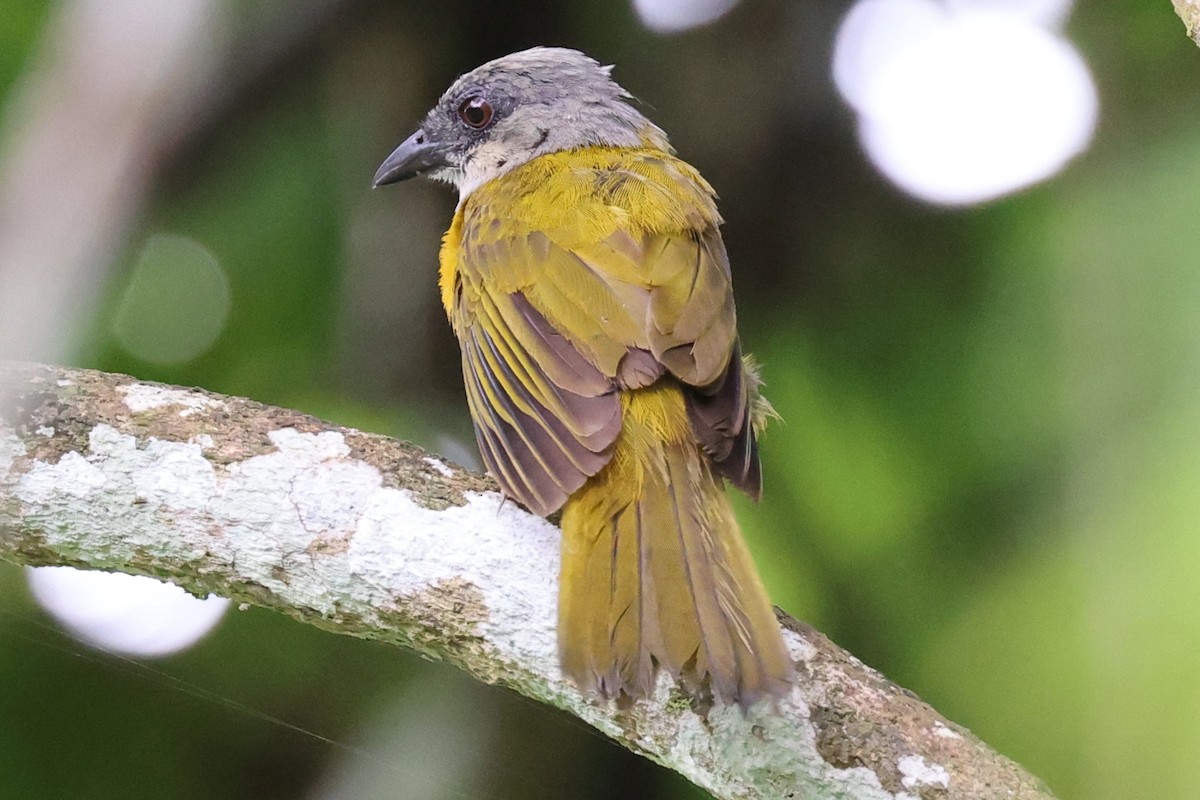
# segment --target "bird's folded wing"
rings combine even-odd
[[[669,203],[656,196],[663,182],[640,172],[605,173],[604,180],[582,181],[607,193],[573,197],[566,223],[546,224],[499,211],[513,206],[485,196],[464,223],[458,279],[463,287],[454,322],[462,343],[468,399],[486,464],[505,490],[539,513],[556,510],[571,492],[606,464],[620,426],[618,390],[639,388],[669,373],[683,385],[696,440],[712,458],[717,471],[755,498],[759,491],[758,455],[749,419],[748,394],[737,346],[736,322],[729,264],[710,199],[699,183]],[[653,209],[703,201],[711,206],[664,221]]]
[[[503,490],[543,516],[557,510],[570,494],[604,466],[620,428],[620,402],[614,384],[581,356],[519,293],[494,297],[484,294],[475,306],[473,318],[460,327],[464,376],[468,402],[484,462]]]

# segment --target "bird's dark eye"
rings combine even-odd
[[[490,125],[494,117],[494,112],[490,103],[482,97],[476,95],[467,98],[459,106],[458,113],[460,120],[466,125],[477,130],[482,130]]]

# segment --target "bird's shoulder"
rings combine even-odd
[[[656,148],[588,147],[542,155],[481,186],[463,204],[463,233],[485,242],[494,238],[517,238],[536,231],[564,247],[601,241],[617,231],[652,234],[707,230],[721,224],[712,187],[694,167],[670,153]]]

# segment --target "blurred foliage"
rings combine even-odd
[[[368,192],[373,169],[455,75],[497,55],[541,42],[577,46],[607,62],[721,193],[745,342],[763,361],[770,395],[784,419],[764,439],[766,499],[738,508],[774,599],[1047,780],[1063,799],[1190,798],[1200,774],[1200,580],[1200,274],[1199,270],[1200,57],[1165,0],[1081,4],[1068,29],[1094,69],[1104,105],[1094,147],[1053,181],[1006,200],[954,212],[915,204],[888,187],[864,160],[827,77],[832,33],[845,6],[794,0],[747,0],[717,24],[665,39],[641,30],[626,3],[372,2],[344,3],[317,35],[250,79],[176,150],[146,203],[109,278],[77,357],[80,364],[251,397],[420,442],[468,463],[473,458],[455,346],[435,297],[435,252],[455,200],[439,186]],[[144,669],[78,645],[39,625],[16,569],[0,570],[0,720],[0,784],[6,797],[627,797],[700,798],[703,794],[571,721],[390,648],[333,636],[259,611],[235,614],[196,649]],[[145,244],[160,235],[189,238],[216,259],[229,285],[229,317],[211,349],[185,363],[151,363],[123,348],[113,330]],[[23,71],[35,70],[47,19],[66,6],[9,0],[0,19],[0,92],[9,114]],[[228,24],[247,31],[282,5],[231,2]],[[308,737],[246,708],[281,718],[334,742]],[[163,293],[178,315],[195,310]]]
[[[15,80],[25,67],[30,58],[30,53],[35,47],[51,6],[49,0],[28,0],[28,2],[8,2],[3,5],[4,22],[0,27],[0,93],[7,98],[9,92]]]

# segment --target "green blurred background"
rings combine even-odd
[[[1196,798],[1200,778],[1200,368],[1200,55],[1165,0],[1113,0],[1076,7],[1067,30],[1093,70],[1102,103],[1094,144],[1055,179],[1006,199],[959,211],[924,206],[891,187],[866,160],[828,76],[833,33],[848,4],[806,0],[746,0],[716,23],[671,37],[646,30],[626,2],[452,0],[182,1],[173,32],[105,27],[117,7],[151,25],[156,3],[0,1],[0,174],[12,178],[42,99],[65,106],[66,120],[109,120],[40,137],[56,156],[27,183],[37,201],[0,193],[0,233],[21,212],[64,237],[84,230],[73,299],[49,320],[61,361],[249,397],[418,442],[455,460],[476,465],[454,342],[436,298],[436,247],[456,201],[445,187],[415,184],[371,193],[371,174],[453,77],[487,59],[537,43],[576,46],[605,61],[720,192],[745,344],[764,364],[770,397],[785,421],[764,438],[765,500],[738,508],[774,600],[1046,780],[1063,799]],[[0,565],[0,796],[15,798],[700,798],[704,794],[565,717],[401,651],[325,633],[258,610],[234,612],[199,646],[143,670],[44,628],[18,568]],[[333,740],[325,743],[247,711],[252,708]],[[129,101],[128,76],[158,88]],[[120,163],[118,173],[96,179],[88,169]]]

